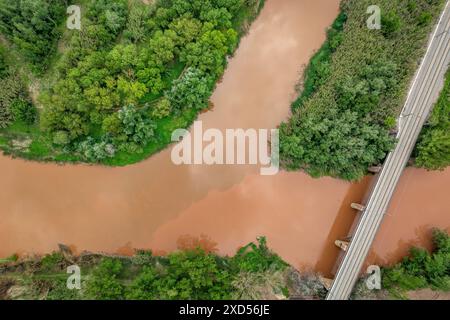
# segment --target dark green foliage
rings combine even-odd
[[[46,63],[48,57],[56,50],[56,40],[59,36],[58,27],[65,17],[66,0],[0,0],[0,32],[7,36],[19,49],[26,58],[32,63],[38,67],[38,70],[42,70]]]
[[[198,69],[188,68],[181,78],[173,82],[173,86],[171,90],[168,94],[168,98],[173,108],[180,110],[187,108],[191,108],[201,110],[207,106],[211,88],[214,84],[213,80],[209,78],[206,74]]]
[[[118,118],[121,123],[121,128],[122,132],[118,134],[120,135],[118,139],[123,143],[128,145],[124,148],[136,148],[132,146],[141,147],[148,143],[154,136],[154,130],[156,126],[153,121],[152,121],[146,117],[142,110],[138,110],[132,104],[121,109],[118,114]]]
[[[299,113],[293,116],[290,122],[296,121],[298,125],[290,128],[287,124],[281,124],[281,139],[280,150],[285,159],[283,164],[289,168],[296,169],[301,167],[303,162],[309,165],[303,168],[314,177],[328,175],[350,180],[362,177],[365,173],[368,166],[379,161],[392,146],[392,140],[382,127],[368,123],[366,119],[361,119],[357,113],[348,110],[341,112],[331,108],[326,114],[320,113]]]
[[[390,289],[412,290],[429,287],[446,291],[450,290],[450,237],[447,232],[438,230],[433,230],[433,237],[435,248],[432,254],[425,250],[420,248],[412,248],[408,257],[404,258],[402,262],[391,268],[383,269],[383,286]]]
[[[22,84],[20,78],[14,74],[10,74],[4,78],[0,78],[0,129],[8,126],[14,119],[14,114],[12,113],[11,106],[16,100],[22,94],[23,90]]]
[[[382,31],[367,29],[366,22],[368,16],[366,12],[368,6],[372,4],[369,0],[344,0],[342,4],[342,12],[328,33],[328,39],[324,46],[313,58],[306,72],[303,91],[298,99],[293,105],[293,115],[289,121],[281,125],[280,138],[280,151],[281,163],[285,168],[293,170],[302,169],[314,176],[322,176],[327,175],[356,181],[365,175],[369,166],[381,163],[394,144],[394,139],[389,135],[394,126],[394,121],[402,107],[409,82],[413,75],[419,58],[431,27],[430,23],[417,23],[424,11],[434,18],[438,17],[443,1],[416,0],[409,8],[400,0],[383,0],[376,4],[382,9]]]
[[[284,269],[287,265],[281,258],[270,250],[267,245],[267,241],[265,237],[260,237],[257,244],[251,243],[241,248],[232,259],[232,263],[237,270],[245,272],[264,272],[270,270],[274,271]]]
[[[438,101],[433,110],[427,125],[424,128],[419,139],[415,152],[417,156],[414,162],[417,166],[433,170],[440,170],[450,165],[450,71],[448,71],[446,77],[446,82]]]
[[[151,30],[155,27],[155,23],[150,19],[153,13],[153,6],[149,6],[145,4],[139,0],[132,0],[131,3],[128,19],[126,27],[124,34],[129,40],[135,43],[142,41]]]
[[[159,299],[166,300],[170,299],[195,300],[230,299],[235,289],[232,283],[244,272],[253,274],[257,276],[266,275],[272,272],[283,271],[288,265],[279,257],[268,249],[265,237],[260,237],[257,244],[252,243],[240,249],[234,257],[220,257],[211,253],[207,253],[201,249],[174,252],[165,257],[154,257],[148,252],[141,252],[131,260],[131,265],[123,263],[117,259],[105,258],[94,270],[90,275],[86,290],[90,298],[101,299],[131,299],[148,300]],[[132,283],[129,283],[130,273],[134,274]]]
[[[41,266],[42,270],[46,272],[51,271],[57,271],[59,270],[61,265],[64,261],[64,258],[62,254],[58,252],[54,252],[56,253],[49,254],[43,257],[41,261]]]
[[[4,47],[0,45],[0,79],[1,79],[5,78],[8,74],[9,68],[6,62],[5,48]]]
[[[394,35],[394,33],[398,31],[401,27],[402,22],[400,17],[394,12],[393,11],[389,11],[386,13],[382,14],[381,24],[382,26],[382,31],[385,36],[390,37]]]
[[[32,125],[35,121],[37,116],[37,112],[34,106],[28,101],[21,99],[16,99],[11,103],[10,107],[10,111],[15,121],[20,121],[26,123],[24,124]]]

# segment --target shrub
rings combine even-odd
[[[65,131],[59,131],[55,133],[53,137],[53,143],[57,145],[64,146],[70,143],[70,141],[68,133]]]
[[[33,125],[36,120],[37,114],[36,108],[28,101],[26,101],[22,99],[16,99],[11,103],[10,108],[12,114],[15,121],[21,121],[29,125]]]
[[[450,165],[450,71],[447,71],[445,85],[435,106],[429,119],[428,124],[422,131],[417,144],[415,152],[416,156],[415,163],[417,166],[433,170],[440,170]]]
[[[0,128],[5,128],[14,120],[14,116],[11,111],[11,104],[18,98],[22,91],[22,83],[17,75],[12,74],[7,77],[0,80]]]
[[[150,141],[154,136],[154,130],[156,126],[151,120],[147,118],[142,110],[138,110],[134,105],[129,105],[122,108],[118,113],[118,117],[122,124],[122,130],[127,137],[127,142],[135,143],[135,144],[140,146],[144,145]]]
[[[231,284],[230,274],[218,263],[216,258],[211,254],[207,254],[202,250],[197,250],[177,252],[169,255],[168,259],[168,263],[163,270],[158,270],[153,267],[145,267],[141,274],[135,280],[128,297],[134,299],[192,299],[196,300],[217,299],[225,299],[230,296]]]
[[[41,261],[41,266],[44,271],[57,271],[62,263],[64,262],[64,258],[62,254],[59,252],[54,252],[43,257]]]
[[[118,278],[123,270],[123,266],[120,260],[109,258],[104,258],[92,273],[90,278],[87,282],[87,286],[86,290],[89,298],[99,300],[113,300],[122,299],[124,296],[125,288]]]
[[[447,291],[450,290],[450,237],[447,232],[438,230],[433,230],[433,241],[435,245],[434,251],[431,254],[426,250],[419,248],[411,248],[409,256],[404,258],[402,262],[391,268],[383,269],[383,284],[386,288],[391,289],[398,287],[403,290],[413,290],[421,288],[430,287],[434,289],[439,289]]]
[[[7,64],[6,65],[5,49],[4,47],[0,45],[0,79],[5,78],[8,74],[9,68]]]
[[[185,109],[191,109],[202,110],[207,106],[212,84],[212,79],[203,72],[198,69],[193,68],[189,68],[180,79],[175,80],[171,89],[168,95],[168,98],[173,108],[179,111]]]
[[[392,12],[388,12],[388,13],[382,15],[381,20],[382,30],[384,35],[388,37],[390,37],[401,28],[401,23],[402,23],[400,18],[396,13]]]
[[[158,101],[151,113],[152,116],[157,119],[161,119],[170,115],[171,109],[171,104],[169,99],[165,97]]]
[[[265,237],[260,237],[257,244],[251,243],[238,250],[232,261],[236,269],[242,272],[264,272],[268,270],[280,270],[284,269],[287,265],[279,256],[270,251],[267,245],[267,241]]]
[[[114,145],[105,140],[98,142],[92,137],[88,137],[87,139],[78,144],[78,148],[77,149],[84,159],[90,162],[98,162],[107,158],[113,157],[116,151]]]

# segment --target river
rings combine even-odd
[[[170,148],[139,164],[122,168],[112,168],[76,165],[41,164],[0,156],[0,258],[15,253],[44,253],[56,249],[58,243],[70,244],[80,250],[115,252],[123,254],[133,253],[131,248],[150,248],[159,254],[199,244],[205,248],[223,254],[232,254],[241,246],[263,235],[267,237],[270,247],[297,268],[310,268],[329,275],[339,251],[332,245],[335,239],[346,235],[356,214],[348,205],[363,198],[371,178],[353,184],[329,178],[313,179],[301,172],[293,173],[281,172],[275,176],[259,176],[259,168],[252,166],[176,166],[171,162]],[[296,94],[294,88],[304,66],[324,41],[326,29],[338,14],[339,0],[269,0],[231,60],[222,80],[212,96],[213,110],[199,116],[206,128],[274,128],[289,115],[289,106]],[[428,209],[432,205],[437,218],[431,223],[445,224],[438,212],[440,206],[448,212],[450,205],[444,189],[450,180],[450,172],[432,174],[410,169],[405,178],[414,182],[416,177],[428,183],[413,188],[402,180],[402,186],[394,205],[396,213],[377,239],[374,254],[378,260],[387,259],[400,240],[406,243],[417,236],[412,230],[417,230],[426,225],[431,211],[414,213],[417,218],[401,224],[402,217],[418,206],[403,204],[404,199],[412,198]],[[397,239],[389,231],[403,228],[405,232],[396,232]],[[443,187],[439,194],[433,189]]]

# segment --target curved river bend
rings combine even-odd
[[[0,258],[14,253],[47,252],[56,249],[58,243],[66,243],[82,250],[130,253],[132,248],[150,248],[158,252],[165,252],[198,244],[224,254],[233,254],[237,248],[262,235],[267,236],[270,246],[284,258],[298,268],[313,268],[326,274],[330,272],[338,251],[333,245],[334,240],[346,234],[355,217],[348,204],[362,198],[371,178],[354,185],[329,178],[313,179],[302,173],[290,173],[282,172],[275,176],[259,176],[259,168],[248,166],[174,166],[170,159],[169,149],[142,163],[124,168],[112,168],[32,163],[0,156]],[[269,0],[232,59],[222,81],[213,95],[214,110],[199,116],[206,128],[274,128],[289,115],[289,104],[295,96],[294,88],[303,66],[324,41],[326,29],[338,14],[339,0]],[[415,239],[416,235],[408,231],[392,234],[392,229],[419,230],[424,224],[420,221],[428,221],[446,227],[437,206],[419,213],[417,206],[404,206],[404,198],[424,193],[419,204],[425,207],[427,202],[444,204],[449,211],[450,202],[440,187],[448,186],[450,172],[432,174],[412,169],[404,178],[414,182],[417,176],[425,185],[408,186],[405,182],[393,207],[396,213],[378,238],[374,254],[378,260],[388,259],[397,248],[397,241]],[[415,220],[408,219],[408,225],[400,224],[402,214],[410,214],[413,208],[417,214],[424,214]],[[416,196],[412,202],[419,202]]]

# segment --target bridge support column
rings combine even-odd
[[[331,288],[334,280],[332,279],[327,278],[320,276],[320,278],[319,279],[321,283],[328,292]]]
[[[378,173],[382,170],[382,166],[373,166],[369,167],[368,171],[371,173],[377,174]]]
[[[336,240],[335,243],[336,246],[344,251],[344,252],[348,250],[349,245],[349,241]]]
[[[366,207],[364,205],[356,203],[352,203],[351,205],[351,209],[352,208],[361,212],[363,212],[364,211]]]

